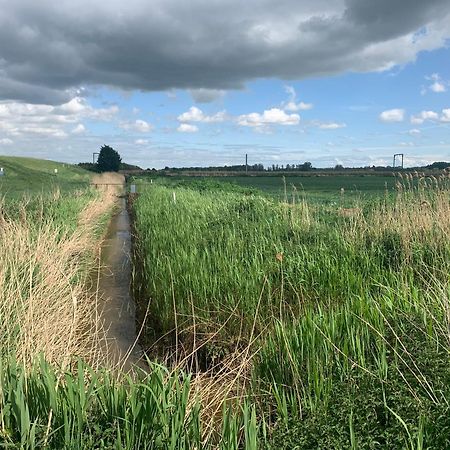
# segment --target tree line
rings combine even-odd
[[[342,164],[335,165],[334,168],[325,168],[318,169],[314,167],[311,162],[307,161],[301,164],[273,164],[266,167],[260,163],[248,165],[243,164],[237,165],[232,165],[201,167],[196,166],[192,167],[170,167],[166,166],[163,171],[177,172],[186,171],[194,172],[198,171],[223,172],[304,172],[318,170],[333,170],[337,171],[356,170],[369,170],[374,171],[393,170],[392,166],[372,166],[345,168]],[[90,163],[79,163],[79,166],[91,171],[100,172],[116,172],[120,170],[142,170],[140,167],[124,163],[119,153],[114,149],[108,145],[102,145],[96,162]],[[423,169],[427,169],[431,170],[436,169],[441,170],[450,168],[450,162],[435,162],[429,165],[410,168],[406,170]],[[395,170],[401,170],[398,166]]]

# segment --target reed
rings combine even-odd
[[[291,202],[287,194],[281,203],[253,194],[247,195],[215,189],[198,191],[187,186],[176,188],[176,203],[172,201],[174,188],[155,184],[143,192],[135,203],[135,223],[137,236],[135,286],[141,305],[149,313],[144,328],[148,350],[155,353],[162,341],[166,353],[173,353],[167,363],[179,362],[180,351],[196,357],[190,362],[200,372],[226,368],[229,355],[246,354],[246,370],[240,373],[235,385],[252,394],[268,440],[274,448],[292,448],[304,438],[305,448],[365,447],[362,442],[378,439],[390,448],[419,448],[439,442],[445,447],[450,394],[446,382],[449,372],[449,325],[450,198],[447,178],[423,181],[418,174],[401,179],[397,193],[366,202],[357,201],[348,209],[299,201],[295,190]],[[214,388],[222,400],[230,393],[224,378]],[[343,433],[333,441],[333,425]],[[288,440],[281,437],[290,430],[295,430]],[[373,417],[365,422],[362,413]],[[321,426],[328,431],[320,436]]]
[[[90,360],[95,366],[99,357],[97,341],[102,333],[96,317],[96,296],[88,287],[88,278],[95,264],[101,225],[113,207],[114,197],[105,193],[95,195],[88,190],[76,196],[60,196],[59,192],[49,199],[35,199],[14,206],[6,205],[0,219],[0,332],[2,340],[1,357],[11,356],[28,366],[39,354],[43,354],[48,362],[67,365],[73,357],[79,356]]]

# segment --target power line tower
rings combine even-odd
[[[403,170],[404,166],[404,154],[402,153],[397,153],[399,154],[394,154],[393,159],[393,168],[397,167],[396,166],[396,163],[397,157],[401,157],[401,166],[400,166]]]

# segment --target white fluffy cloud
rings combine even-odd
[[[450,108],[447,108],[442,110],[442,114],[440,118],[440,121],[443,122],[450,122]]]
[[[284,111],[278,108],[272,108],[268,110],[265,110],[262,114],[258,113],[253,113],[241,115],[237,119],[237,123],[242,126],[255,127],[261,127],[267,125],[297,125],[300,121],[300,116],[297,114],[288,114]]]
[[[152,131],[153,127],[151,124],[141,119],[138,119],[132,122],[122,122],[120,125],[121,128],[127,131],[132,131],[142,133],[147,133],[151,131]]]
[[[81,134],[85,133],[86,129],[84,125],[80,123],[76,127],[72,129],[71,133],[74,134]]]
[[[425,120],[436,120],[438,119],[438,115],[436,112],[432,111],[422,111],[421,114],[421,118]]]
[[[226,118],[226,114],[224,110],[213,115],[205,115],[202,110],[197,107],[193,106],[187,111],[178,116],[178,121],[183,122],[197,122],[210,123],[223,122]]]
[[[195,125],[190,124],[186,123],[181,123],[177,129],[178,132],[189,133],[193,133],[198,132],[198,127]]]
[[[9,138],[1,138],[0,141],[0,145],[12,145],[13,143],[13,141]]]
[[[311,103],[307,103],[301,102],[297,103],[293,102],[287,102],[284,106],[284,110],[291,112],[296,112],[302,110],[309,110],[313,108],[313,104]]]
[[[442,79],[440,75],[437,73],[435,73],[427,77],[425,77],[426,79],[432,82],[428,87],[429,90],[435,93],[442,93],[447,91],[447,85],[448,83]],[[425,91],[426,93],[426,88]]]
[[[408,133],[412,136],[418,136],[422,133],[421,132],[420,130],[415,128],[416,129],[410,129]]]
[[[285,86],[285,90],[289,96],[288,101],[282,103],[282,108],[286,111],[292,112],[296,112],[302,110],[309,110],[313,108],[313,103],[306,103],[302,101],[298,102],[296,92],[293,86]]]
[[[80,134],[85,131],[84,126],[81,121],[87,119],[98,121],[110,121],[114,119],[119,111],[118,107],[114,105],[107,108],[94,108],[83,97],[76,97],[69,101],[59,106],[55,106],[43,104],[33,104],[13,102],[4,102],[0,103],[0,131],[10,137],[16,136],[20,137],[33,136],[62,138],[68,136],[69,133]]]
[[[425,121],[430,120],[439,120],[439,114],[434,111],[430,111],[422,110],[419,115],[414,115],[410,117],[410,121],[412,124],[419,125],[424,123]]]
[[[446,91],[446,87],[443,83],[439,81],[435,81],[430,87],[430,91],[431,90],[436,93],[441,93]]]
[[[382,112],[379,116],[379,118],[381,121],[389,123],[390,122],[401,122],[404,120],[404,116],[405,112],[404,109],[395,108],[395,109],[386,110]]]

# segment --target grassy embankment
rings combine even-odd
[[[0,335],[2,342],[0,357],[0,446],[13,448],[89,449],[112,448],[143,449],[148,448],[172,449],[213,448],[205,440],[205,434],[189,376],[152,364],[139,381],[119,376],[104,363],[109,357],[103,353],[103,329],[97,313],[97,293],[91,287],[90,275],[95,267],[99,239],[114,202],[114,192],[94,191],[88,188],[89,174],[65,165],[64,179],[49,186],[47,168],[40,176],[39,171],[53,162],[14,159],[14,165],[4,165],[8,172],[0,188],[3,199],[0,209]],[[229,416],[224,422],[224,448],[233,448],[245,420],[247,435],[256,429],[254,416]],[[20,199],[24,182],[27,186],[25,199]]]
[[[29,158],[0,156],[0,165],[4,170],[5,175],[0,178],[0,189],[1,195],[11,199],[19,199],[25,195],[35,196],[38,194],[52,193],[57,189],[63,192],[68,192],[84,188],[89,182],[92,174],[76,166],[52,161]],[[55,168],[57,172],[55,175]]]
[[[136,281],[140,290],[141,313],[148,312],[145,334],[148,346],[160,350],[159,342],[172,353],[171,360],[184,360],[216,393],[216,398],[247,398],[257,409],[261,421],[260,444],[272,448],[445,448],[450,445],[450,372],[449,333],[450,189],[448,174],[437,179],[408,176],[400,180],[395,196],[381,194],[377,199],[352,202],[352,209],[306,201],[302,195],[289,194],[289,204],[253,194],[244,195],[240,189],[194,183],[193,188],[164,186],[157,180],[142,193],[135,203],[136,231],[138,237]],[[209,391],[201,400],[209,407],[215,406]]]

